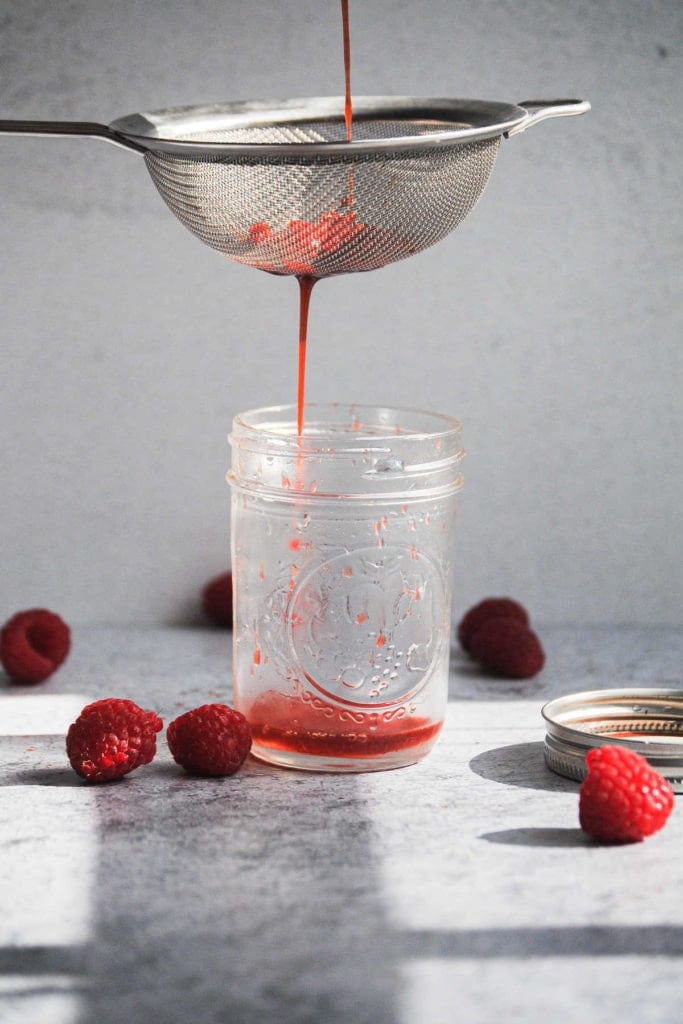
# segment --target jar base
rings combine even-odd
[[[310,754],[273,747],[256,742],[252,744],[251,755],[260,761],[279,767],[311,772],[334,773],[364,773],[390,770],[411,766],[424,758],[434,746],[434,738],[427,742],[407,748],[385,752],[372,756],[324,756],[320,754]]]

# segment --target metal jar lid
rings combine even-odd
[[[645,757],[657,772],[668,780],[675,793],[683,792],[683,689],[612,689],[581,692],[560,697],[545,704],[541,712],[546,724],[544,755],[547,766],[556,773],[581,782],[586,776],[585,757],[589,749],[609,745],[621,745]]]

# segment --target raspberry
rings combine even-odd
[[[15,682],[28,684],[40,682],[48,678],[65,660],[70,650],[70,629],[58,615],[46,609],[35,608],[17,613],[5,623],[0,634],[0,663]]]
[[[174,758],[189,774],[207,776],[225,776],[234,774],[240,767],[250,751],[252,742],[251,729],[245,717],[239,712],[223,704],[207,704],[182,714],[169,725],[166,733],[169,748]]]
[[[231,628],[233,623],[232,573],[228,571],[215,577],[206,584],[202,593],[202,609],[207,618],[216,625],[227,628]]]
[[[471,655],[486,669],[496,675],[511,678],[523,679],[532,677],[542,669],[545,659],[544,653],[537,635],[518,620],[511,618],[493,618],[488,620],[475,631],[470,640]]]
[[[457,633],[458,639],[461,645],[466,651],[470,651],[471,638],[478,628],[490,618],[511,618],[521,623],[525,626],[529,626],[529,617],[525,608],[516,601],[508,597],[500,598],[488,598],[469,609],[460,622]]]
[[[66,740],[66,747],[69,760],[76,773],[88,781],[99,782],[118,778],[151,761],[156,754],[156,734],[163,726],[162,720],[153,711],[145,711],[132,701],[124,699],[106,698],[87,705],[81,712],[78,718],[69,728]]]
[[[624,747],[618,746],[607,746],[590,750],[586,756],[588,773],[581,787],[579,802],[579,819],[582,829],[596,839],[605,842],[622,843],[639,841],[661,829],[669,817],[674,805],[674,796],[670,784],[653,769],[645,758]]]

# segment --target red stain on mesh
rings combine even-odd
[[[235,249],[230,254],[232,258],[262,270],[281,275],[289,274],[315,279],[344,272],[378,269],[395,260],[407,257],[418,251],[419,247],[391,231],[361,222],[352,208],[340,212],[332,208],[320,215],[317,220],[292,219],[281,229],[262,221],[254,223],[245,234],[235,239]]]
[[[260,269],[278,273],[286,273],[316,277],[321,261],[337,254],[346,246],[355,242],[366,230],[366,226],[359,221],[352,209],[343,213],[331,210],[322,214],[315,222],[293,219],[283,229],[275,230],[267,223],[259,222],[251,225],[246,240],[250,247],[249,262]]]

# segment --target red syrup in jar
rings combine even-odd
[[[434,741],[442,726],[442,722],[434,722],[424,717],[412,716],[403,711],[358,713],[335,708],[308,694],[303,699],[271,690],[264,693],[255,700],[247,714],[255,746],[277,753],[288,752],[326,758],[378,758],[394,752],[422,747]]]

